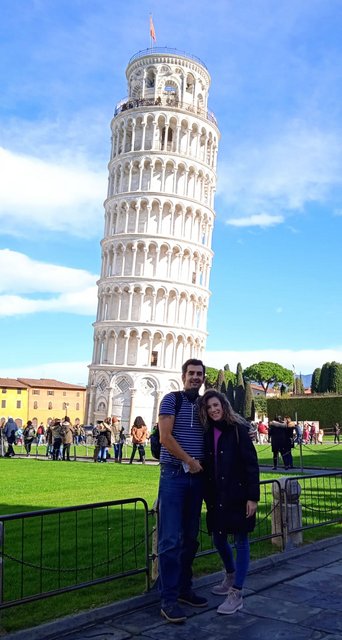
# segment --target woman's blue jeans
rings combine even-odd
[[[234,544],[236,551],[236,564],[234,561],[233,550],[227,539],[226,535],[215,532],[213,534],[213,542],[223,562],[225,568],[228,573],[235,572],[234,586],[240,589],[242,589],[248,571],[250,554],[249,545],[248,534],[242,533],[234,534]]]
[[[193,474],[185,473],[181,464],[162,463],[159,488],[159,524],[158,547],[159,579],[159,587],[161,595],[162,605],[175,603],[179,595],[189,593],[192,586],[192,565],[198,546],[198,537],[203,491],[203,473]]]

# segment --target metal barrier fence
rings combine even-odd
[[[151,586],[151,579],[157,575],[156,527],[155,518],[156,510],[148,511],[146,500],[139,498],[0,516],[0,610],[16,605],[33,601],[97,584],[144,573],[147,591]],[[306,476],[292,476],[260,481],[261,494],[255,530],[250,536],[251,545],[262,545],[260,556],[301,545],[304,531],[342,522],[341,498],[342,492],[342,471]],[[211,538],[205,531],[205,509],[203,509],[198,557],[216,553]]]
[[[0,610],[19,604],[26,603],[93,585],[102,583],[134,575],[145,574],[146,588],[150,589],[150,571],[148,517],[148,507],[146,501],[140,498],[107,502],[0,516]]]

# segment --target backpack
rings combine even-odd
[[[159,461],[160,457],[161,448],[159,427],[157,423],[156,425],[151,433],[150,438],[150,444],[152,456]],[[181,391],[172,392],[175,396],[175,419],[178,414],[181,408],[183,400]]]

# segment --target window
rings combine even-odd
[[[48,410],[52,410],[53,406],[52,408],[52,402],[49,402],[48,405]]]
[[[78,397],[80,397],[80,392],[77,392],[76,395]]]
[[[7,389],[2,389],[2,393],[5,394],[7,393]]]
[[[38,409],[38,403],[36,400],[33,404],[33,408],[36,409]]]
[[[67,395],[66,391],[63,391],[63,396],[66,396]]]
[[[35,395],[40,395],[40,390],[36,389],[33,389],[32,394]]]
[[[1,408],[6,408],[6,400],[2,400],[1,403]]]
[[[196,284],[196,272],[193,272],[192,275],[192,284]]]
[[[79,411],[80,407],[79,403],[76,403],[76,410]]]
[[[47,395],[53,396],[54,395],[54,391],[50,390],[48,390],[47,393]]]
[[[16,403],[16,407],[17,409],[21,409],[21,401],[17,401]]]
[[[22,393],[22,390],[20,389],[18,389],[17,392],[18,395]]]
[[[158,352],[156,351],[152,351],[151,358],[151,366],[157,366],[158,360]]]

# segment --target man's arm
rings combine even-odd
[[[159,419],[158,424],[159,424],[160,440],[161,444],[176,458],[189,465],[189,469],[190,473],[197,473],[203,470],[200,462],[187,454],[172,435],[175,418],[175,415],[159,415]]]

